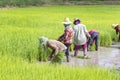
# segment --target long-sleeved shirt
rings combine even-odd
[[[74,32],[71,26],[70,25],[66,27],[64,31],[64,33],[59,39],[59,41],[63,41],[65,45],[66,44],[71,44],[72,43],[72,39],[74,35]]]

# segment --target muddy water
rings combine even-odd
[[[120,68],[120,43],[114,43],[112,46],[108,47],[99,47],[99,50],[97,51],[88,51],[87,54],[90,58],[91,59],[82,59],[73,57],[73,53],[75,52],[71,52],[70,55],[70,62],[69,63],[65,62],[61,63],[64,65],[75,66],[96,66],[110,68]],[[78,56],[82,56],[83,54],[83,53],[81,50],[78,55]]]

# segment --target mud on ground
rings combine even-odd
[[[74,54],[74,52],[71,52],[70,55],[70,62],[66,62],[65,58],[66,59],[64,56],[64,62],[62,62],[63,65],[74,66],[96,66],[110,68],[120,68],[120,42],[116,42],[118,43],[112,43],[114,44],[109,47],[99,47],[99,50],[97,51],[88,51],[87,54],[90,58],[89,59],[85,59],[77,58],[73,56]],[[78,55],[79,56],[83,56],[83,51],[80,51]]]

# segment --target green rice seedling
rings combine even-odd
[[[90,59],[90,57],[86,56],[88,57],[80,56],[75,56],[75,58],[86,59]]]
[[[91,51],[95,51],[95,44],[92,45],[92,47],[91,45],[89,50]]]
[[[38,60],[41,61],[48,61],[50,53],[51,53],[51,50],[49,48],[45,50],[44,47],[45,46],[39,46],[38,49]]]
[[[88,30],[94,29],[98,31],[99,31],[100,35],[100,44],[98,45],[103,46],[108,46],[112,44],[112,42],[113,38],[116,42],[117,38],[117,35],[116,35],[114,30],[111,28],[111,24],[116,23],[120,24],[119,23],[120,10],[119,12],[120,6],[118,5],[108,5],[110,6],[104,5],[92,5],[86,6],[88,5],[84,6],[51,6],[41,7],[21,8],[14,8],[2,10],[0,10],[0,39],[0,48],[1,54],[6,54],[15,56],[19,56],[23,58],[24,59],[28,59],[31,63],[31,61],[38,60],[38,37],[41,36],[45,36],[51,39],[55,39],[57,40],[60,35],[64,32],[64,27],[62,23],[64,18],[67,17],[69,17],[72,22],[73,22],[74,18],[77,17],[80,19],[82,24],[85,24]],[[73,28],[73,23],[72,25]]]
[[[75,67],[65,66],[50,64],[52,65],[41,63],[30,63],[24,60],[19,57],[16,57],[16,58],[12,56],[4,55],[2,56],[0,56],[0,65],[1,63],[0,70],[0,79],[3,80],[10,80],[8,79],[17,80],[29,80],[27,79],[32,80],[47,80],[51,79],[52,80],[57,80],[55,79],[60,80],[118,80],[120,79],[119,74],[120,72],[118,72],[114,69],[110,70],[112,69],[106,68],[90,67]]]
[[[100,38],[100,45],[103,46],[107,46],[112,44],[112,40],[110,34],[107,32],[102,33],[101,31]]]
[[[59,52],[52,61],[53,65],[55,63],[56,64],[57,63],[61,64],[63,60],[64,53],[63,52]]]
[[[78,67],[60,66],[44,64],[40,62],[35,61],[37,60],[41,60],[46,61],[49,54],[49,50],[47,56],[44,51],[42,49],[38,49],[38,37],[41,36],[45,36],[51,39],[57,39],[64,32],[64,28],[62,22],[65,17],[69,17],[72,22],[75,17],[76,17],[80,18],[81,22],[86,25],[87,29],[89,30],[94,29],[100,32],[100,46],[107,46],[111,45],[112,41],[112,39],[117,37],[114,31],[111,27],[112,22],[113,23],[119,23],[120,10],[120,6],[118,5],[92,5],[86,6],[82,5],[84,6],[52,6],[42,7],[22,8],[17,8],[2,10],[0,10],[0,40],[0,80],[51,80],[102,80],[118,80],[120,79],[119,74],[120,76],[119,71],[112,71],[108,69],[99,68],[95,67],[91,68],[92,67]],[[60,54],[57,59],[58,59],[58,61],[63,58]]]

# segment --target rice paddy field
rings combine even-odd
[[[88,31],[92,29],[99,31],[100,35],[99,47],[100,46],[108,46],[112,44],[112,42],[113,38],[116,42],[118,38],[118,37],[113,29],[112,30],[111,24],[116,23],[120,24],[120,6],[118,5],[94,5],[74,6],[64,6],[60,5],[62,6],[49,6],[37,7],[21,8],[1,9],[0,10],[0,62],[0,80],[118,80],[120,79],[119,75],[119,71],[108,69],[93,67],[72,67],[57,65],[49,65],[43,64],[38,62],[39,55],[38,46],[39,43],[38,38],[41,36],[45,36],[51,39],[58,39],[59,36],[63,33],[64,29],[64,27],[62,23],[65,17],[69,17],[72,22],[76,17],[80,19],[82,23],[86,25]]]

